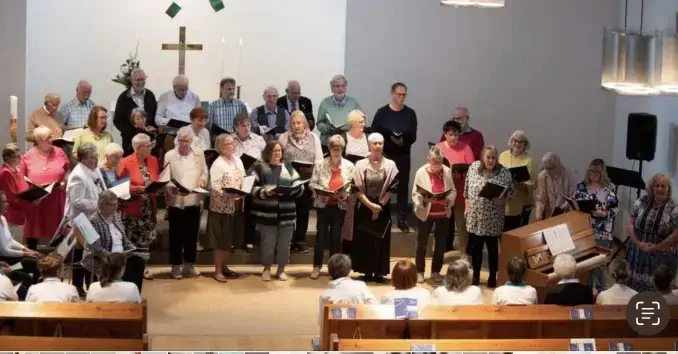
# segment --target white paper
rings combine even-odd
[[[21,262],[18,262],[16,263],[10,267],[11,272],[12,271],[16,271],[24,269]]]
[[[73,142],[76,136],[80,135],[84,129],[85,128],[75,128],[77,129],[66,130],[63,134],[63,135],[61,139],[71,142]]]
[[[128,200],[131,198],[130,188],[131,184],[129,180],[108,189],[110,191],[114,193],[119,199]]]
[[[309,179],[305,180],[298,180],[294,182],[293,181],[292,187],[296,187],[309,182],[311,180]]]
[[[544,230],[543,234],[548,246],[552,256],[556,256],[573,250],[576,248],[572,239],[572,237],[566,224],[561,224],[554,227]]]
[[[72,230],[62,241],[58,246],[56,250],[56,251],[61,257],[65,259],[69,253],[73,248],[77,242],[77,238],[73,236]]]
[[[85,215],[81,213],[73,219],[73,222],[78,229],[82,234],[86,242],[90,245],[97,241],[101,237],[99,235]]]
[[[335,127],[335,125],[330,116],[327,112],[325,115],[327,119],[331,126]]]
[[[17,119],[18,119],[18,97],[16,96],[10,96],[10,114],[12,118]]]
[[[260,129],[261,134],[265,134],[272,129],[276,127],[277,126],[270,127],[270,128],[267,126],[262,125],[261,124]]]
[[[56,183],[57,182],[54,182],[50,184],[43,189],[49,193],[47,194],[51,194],[52,191]]]
[[[159,175],[158,180],[158,182],[169,182],[171,177],[171,168],[170,164],[167,164],[165,168],[163,169]]]
[[[196,193],[205,194],[209,194],[209,191],[203,188],[199,187],[192,190],[194,191],[192,192]]]
[[[243,178],[243,186],[241,190],[246,193],[250,194],[256,181],[256,175],[251,175],[253,176],[248,176]]]

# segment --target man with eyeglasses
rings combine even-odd
[[[164,157],[164,153],[174,149],[174,141],[179,127],[174,123],[169,126],[170,120],[175,120],[182,123],[178,124],[190,125],[191,122],[190,115],[191,110],[202,106],[198,95],[189,89],[189,81],[187,77],[183,75],[177,75],[172,81],[173,89],[160,95],[158,101],[158,108],[155,117],[155,122],[158,128],[159,135],[157,140],[164,149],[158,155]]]
[[[452,111],[451,121],[455,121],[459,123],[462,129],[459,141],[469,146],[473,152],[476,160],[480,160],[480,154],[484,145],[484,138],[481,132],[472,128],[468,123],[470,119],[470,114],[468,109],[464,107],[457,107]],[[445,133],[441,137],[440,142],[446,141]]]
[[[157,102],[154,93],[150,90],[145,88],[147,76],[143,70],[139,69],[135,69],[131,74],[131,87],[122,92],[117,99],[115,108],[113,121],[115,126],[120,132],[123,144],[124,156],[128,156],[134,152],[131,143],[133,138],[137,133],[136,129],[132,123],[131,116],[133,108],[140,108],[146,113],[147,121],[146,126],[154,126],[154,120],[157,110]]]
[[[277,106],[282,108],[287,111],[291,115],[295,110],[300,110],[304,113],[309,125],[309,130],[313,130],[315,126],[315,119],[313,115],[313,108],[312,101],[308,98],[301,95],[301,88],[299,82],[295,80],[288,81],[287,89],[285,90],[286,94],[277,100]]]
[[[391,102],[376,111],[371,127],[372,131],[384,135],[384,155],[395,162],[399,172],[398,177],[397,201],[398,211],[398,227],[404,232],[409,232],[409,227],[406,220],[409,208],[408,203],[410,196],[408,189],[411,163],[411,146],[415,143],[417,135],[417,117],[415,111],[406,105],[407,88],[404,83],[398,82],[391,85]]]

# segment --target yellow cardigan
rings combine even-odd
[[[525,152],[519,156],[513,156],[509,149],[500,154],[498,162],[507,169],[522,166],[527,166],[529,172],[532,178],[528,181],[522,183],[516,187],[514,195],[512,199],[508,200],[506,204],[505,215],[510,216],[516,216],[521,214],[524,207],[534,205],[533,194],[535,184],[534,180],[533,159]]]

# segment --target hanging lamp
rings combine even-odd
[[[488,8],[500,8],[505,6],[505,0],[440,0],[440,6],[465,7]]]
[[[603,41],[603,65],[601,83],[603,89],[610,90],[622,95],[643,96],[658,95],[662,92],[658,87],[661,77],[662,49],[662,32],[643,33],[643,22],[644,0],[642,0],[640,32],[636,33],[627,31],[628,0],[626,2],[624,30],[604,28]]]
[[[665,31],[662,41],[662,50],[661,75],[659,88],[663,94],[672,95],[678,95],[678,25],[678,12],[676,15],[676,32],[669,30]]]

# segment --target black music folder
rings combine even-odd
[[[250,168],[258,159],[252,156],[245,153],[243,153],[240,157],[241,160],[243,164],[243,166],[246,171],[250,169]]]
[[[610,166],[606,167],[607,174],[610,180],[614,185],[619,186],[625,186],[641,190],[646,188],[645,182],[644,182],[640,173],[636,171],[623,169]]]
[[[285,127],[281,126],[275,126],[271,128],[264,133],[262,134],[273,136],[284,133],[285,131]],[[261,128],[260,126],[260,130],[265,127],[266,126],[262,126]]]
[[[526,165],[510,168],[508,169],[511,174],[514,181],[517,182],[522,182],[529,181],[531,178],[529,171]]]
[[[591,213],[596,210],[597,205],[597,201],[592,199],[584,199],[576,200],[572,198],[564,197],[573,210],[578,210],[585,213]]]
[[[74,145],[74,141],[61,138],[60,138],[52,141],[52,145],[60,148],[63,149],[68,146],[72,146]]]
[[[452,172],[454,172],[462,174],[467,173],[471,164],[463,163],[456,163],[458,164],[453,164],[451,168]]]
[[[304,179],[310,179],[312,175],[313,171],[314,163],[310,162],[300,161],[293,161],[291,164],[303,180]]]
[[[213,134],[217,136],[223,134],[232,134],[225,130],[223,129],[217,125],[213,123],[210,129],[210,130]]]
[[[479,196],[491,200],[503,197],[508,190],[508,188],[491,182],[486,182],[486,183],[479,193]]]
[[[257,177],[254,175],[244,177],[243,181],[243,185],[242,189],[232,188],[223,188],[223,192],[227,194],[237,195],[242,196],[250,195]]]
[[[40,186],[31,183],[30,188],[18,194],[17,193],[17,197],[23,200],[31,202],[39,200],[44,197],[50,194],[52,190],[57,183],[54,182],[44,186]]]
[[[416,185],[416,189],[417,193],[421,194],[423,197],[429,200],[442,200],[448,197],[452,191],[452,188],[446,190],[440,193],[433,193],[430,191],[418,185]]]
[[[302,185],[306,184],[311,181],[309,180],[298,180],[293,183],[293,184],[289,186],[284,186],[280,185],[267,189],[270,191],[274,191],[277,195],[282,196],[289,196],[293,194],[299,190],[302,186]]]
[[[185,126],[187,126],[191,124],[190,122],[183,121],[172,118],[168,121],[167,126],[172,128],[179,129]]]
[[[177,189],[181,194],[189,194],[193,193],[198,194],[209,194],[209,192],[208,191],[204,189],[199,187],[192,189],[190,189],[179,182],[176,179],[172,178],[171,181]]]
[[[219,153],[217,150],[213,149],[208,149],[203,151],[208,170],[210,169],[215,160],[219,157]]]

